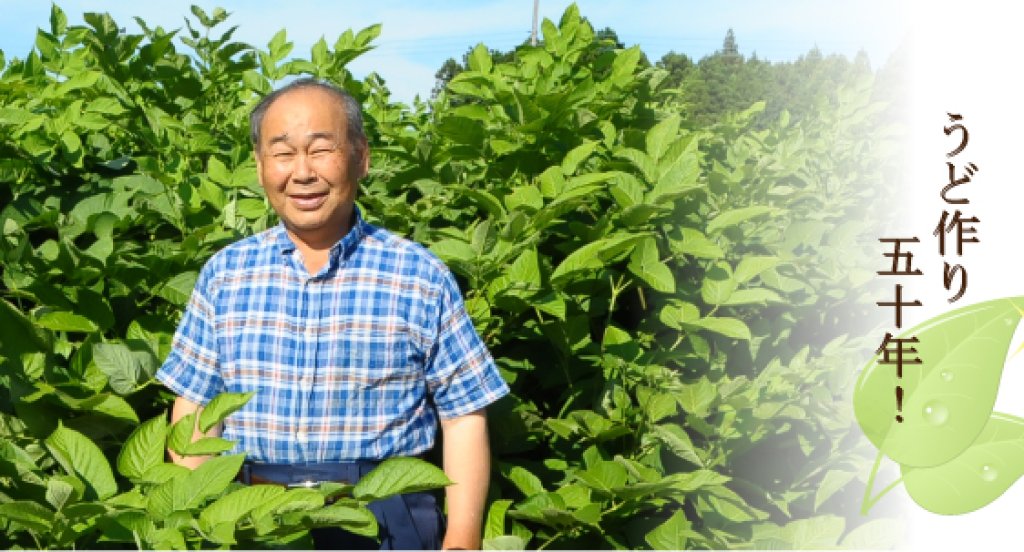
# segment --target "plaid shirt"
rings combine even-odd
[[[225,420],[223,437],[237,441],[234,452],[246,452],[250,461],[274,463],[328,462],[416,455],[433,447],[438,416],[444,419],[474,412],[509,392],[464,308],[458,286],[447,267],[423,247],[363,221],[356,208],[354,228],[331,250],[329,263],[317,274],[310,277],[295,246],[281,225],[228,246],[213,256],[202,270],[173,342],[172,350],[156,377],[177,395],[203,405],[220,392],[256,392],[250,402]]]

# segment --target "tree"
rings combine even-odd
[[[602,55],[622,49],[626,47],[612,28],[606,27],[594,32],[594,46],[585,53],[582,61],[588,64]],[[436,81],[431,93],[431,99],[436,98],[449,82],[457,75],[466,70],[468,63],[468,57],[476,46],[470,46],[462,56],[462,63],[457,62],[454,58],[448,58],[435,74]],[[514,61],[516,57],[516,52],[522,48],[533,48],[527,39],[517,46],[507,51],[489,49],[492,59],[495,64]],[[650,67],[651,63],[645,54],[641,52],[640,67]],[[545,43],[541,39],[536,47],[543,47]],[[589,24],[586,18],[581,19]]]
[[[723,42],[722,49],[718,52],[727,58],[731,61],[737,61],[742,62],[742,57],[739,53],[738,45],[736,41],[734,32],[732,28],[729,28]]]

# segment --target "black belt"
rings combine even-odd
[[[367,506],[378,521],[380,542],[336,528],[312,529],[311,534],[317,549],[352,549],[431,550],[440,549],[444,532],[445,521],[433,492],[415,492],[371,502]],[[326,481],[353,485],[380,464],[380,461],[364,460],[362,461],[295,464],[273,464],[245,462],[238,476],[239,481],[246,484],[273,484],[293,488],[313,488]],[[334,500],[329,497],[324,503],[329,504]]]
[[[324,482],[333,482],[345,484],[355,484],[364,476],[380,464],[380,461],[366,460],[359,461],[292,464],[280,464],[245,462],[237,479],[244,484],[274,484],[292,488],[302,487],[313,488]]]

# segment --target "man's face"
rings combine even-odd
[[[315,247],[329,247],[347,232],[357,188],[358,179],[365,175],[368,167],[368,152],[364,144],[359,154],[352,151],[358,146],[349,142],[346,130],[346,117],[342,104],[325,91],[313,88],[293,90],[278,98],[267,110],[262,122],[260,143],[257,147],[256,160],[260,182],[271,204],[293,236]]]

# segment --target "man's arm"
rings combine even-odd
[[[203,409],[201,405],[179,396],[176,399],[173,405],[171,415],[171,424],[175,423],[182,418],[192,413],[196,413],[196,419],[192,437],[193,442],[205,436],[212,437],[219,437],[221,434],[221,423],[215,426],[205,433],[200,432],[198,428],[198,418]],[[196,468],[212,456],[180,456],[169,449],[168,452],[173,463],[192,469]]]
[[[446,476],[455,483],[446,489],[448,517],[447,522],[447,531],[442,544],[442,548],[480,549],[483,512],[488,488],[490,472],[490,459],[485,410],[481,409],[469,414],[441,421],[443,445],[443,463]]]

